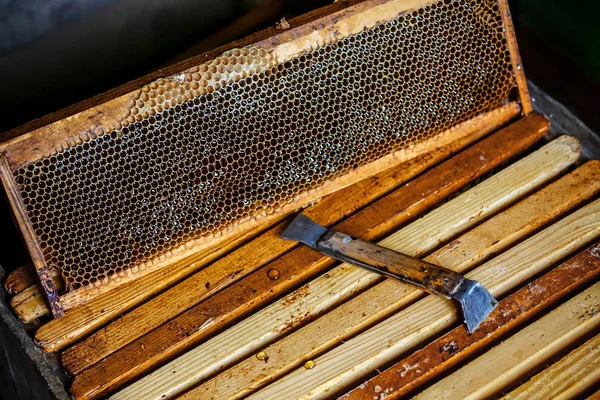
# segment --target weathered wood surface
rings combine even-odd
[[[279,235],[290,221],[285,220],[241,247],[198,272],[170,289],[141,305],[83,341],[66,350],[63,354],[64,365],[72,374],[77,374],[86,367],[95,363],[143,335],[192,307],[207,298],[296,247],[297,243],[280,239]],[[305,214],[327,226],[336,223],[396,188],[467,144],[456,143],[396,167],[390,169],[330,195],[319,202],[303,210]]]
[[[224,261],[216,265],[211,265],[180,285],[149,301],[147,305],[125,316],[114,325],[107,328],[106,333],[114,347],[129,337],[133,339],[155,327],[197,303],[199,298],[205,298],[216,291],[219,285],[213,282],[222,282],[225,286],[244,276],[230,277],[248,262],[255,269],[269,261],[296,245],[275,239],[284,224],[280,224],[242,249],[229,256],[229,264]],[[189,270],[197,270],[214,258],[214,254],[211,258],[203,259],[190,266],[179,263],[158,272],[142,278],[134,284],[123,286],[87,303],[84,307],[77,307],[67,312],[63,318],[49,322],[36,333],[36,340],[47,351],[58,351],[69,345],[184,277]],[[480,138],[480,133],[466,137],[360,182],[353,187],[346,188],[327,197],[302,211],[315,218],[323,218],[324,223],[337,220],[335,216],[351,214],[395,187]],[[543,129],[543,122],[539,121],[538,129]],[[212,281],[211,287],[205,288],[207,282]]]
[[[428,297],[404,309],[362,333],[345,342],[321,356],[315,358],[316,367],[309,370],[302,368],[296,370],[249,397],[258,399],[278,397],[285,398],[322,398],[342,390],[382,365],[391,361],[402,353],[446,329],[457,321],[457,310],[453,303],[435,296]],[[481,283],[496,297],[500,297],[509,290],[526,281],[577,249],[600,236],[600,200],[596,200],[467,274],[466,276]],[[406,291],[414,291],[403,285]],[[378,290],[377,286],[369,290]]]
[[[350,237],[343,233],[334,232],[330,234],[325,234],[318,242],[319,249],[334,255],[336,259],[357,266],[362,267],[373,272],[411,284],[425,291],[450,298],[457,292],[464,281],[464,276],[450,269],[436,265],[420,259],[359,239]]]
[[[576,397],[600,380],[600,335],[597,335],[557,362],[535,376],[528,381],[506,395],[501,399],[506,400],[520,399],[527,400],[543,400],[547,399],[560,400],[572,399]],[[600,251],[600,247],[596,250]]]
[[[34,267],[31,263],[26,265],[22,266],[9,273],[5,280],[4,285],[6,290],[9,295],[15,295],[23,291],[33,285],[37,283],[37,278]]]
[[[308,325],[304,328],[263,349],[265,353],[270,355],[268,363],[259,363],[254,357],[250,357],[218,375],[189,392],[186,398],[239,398],[248,394],[319,353],[372,323],[381,310],[394,310],[406,302],[399,295],[390,296],[394,291],[394,283],[389,283],[387,291],[382,288],[376,297],[363,298],[363,303],[370,307],[355,308],[355,302],[351,301]],[[486,253],[490,242],[498,242],[494,247],[494,253],[498,253],[509,246],[592,197],[600,190],[600,171],[598,162],[586,164],[586,165],[527,198],[521,202],[478,226],[429,256],[424,260],[432,262],[439,260],[441,255],[445,255],[444,262],[439,264],[463,273],[482,259],[481,254]],[[480,333],[483,328],[479,328],[476,335]],[[371,398],[378,393],[370,394]]]
[[[338,267],[236,325],[117,394],[115,398],[160,398],[173,395],[275,339],[301,323],[306,315],[314,316],[318,312],[334,307],[352,295],[381,280],[382,276],[345,264]],[[502,208],[530,190],[532,186],[540,185],[576,160],[578,152],[572,149],[572,139],[565,139],[550,145],[511,166],[382,241],[381,245],[415,256],[431,251],[441,241],[445,241]],[[399,283],[390,279],[392,287],[381,296],[365,300],[366,308],[352,308],[356,303],[352,300],[284,339],[281,345],[265,353],[274,355],[267,364],[260,362],[261,366],[276,366],[280,351],[292,351],[301,358],[318,346],[335,343],[340,339],[336,334],[344,330],[348,333],[363,327],[365,321],[381,318],[412,299],[396,296]],[[339,309],[351,311],[347,313],[337,314]],[[547,157],[547,151],[555,157]],[[333,338],[326,336],[333,333]]]
[[[10,303],[11,306],[18,317],[23,323],[29,323],[42,316],[49,311],[45,305],[43,296],[38,287],[33,285],[11,298]]]
[[[600,275],[600,244],[596,243],[501,301],[498,307],[473,335],[469,333],[464,326],[460,326],[399,361],[384,372],[363,383],[339,399],[344,400],[375,399],[383,394],[386,400],[406,398],[438,377],[499,340],[509,332],[514,332],[531,319],[558,304],[564,299],[598,279]]]
[[[301,284],[332,264],[332,260],[306,247],[299,247],[229,287],[227,291],[220,292],[157,329],[138,339],[76,377],[71,389],[75,396],[89,396],[106,392],[143,373],[149,368],[177,355],[186,349],[204,339],[225,324],[262,306],[269,300]],[[478,143],[385,197],[373,205],[337,225],[336,229],[370,240],[383,236],[399,225],[413,218],[476,178],[531,144],[545,132],[548,123],[542,116],[524,118]],[[269,280],[266,273],[272,269],[280,270],[280,280]]]
[[[513,382],[527,375],[528,371],[542,364],[566,347],[580,338],[600,328],[600,313],[592,311],[600,309],[600,282],[599,282],[515,334],[452,374],[417,395],[414,399],[477,399],[490,397],[500,392]]]

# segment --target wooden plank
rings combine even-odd
[[[394,311],[407,302],[400,296],[388,296],[395,288],[395,282],[391,280],[387,290],[369,291],[364,294],[373,298],[361,300],[361,304],[368,304],[369,308],[355,308],[355,301],[350,301],[332,311],[326,316],[261,350],[270,355],[268,363],[259,363],[254,357],[250,357],[211,379],[188,393],[184,398],[241,398],[309,359],[373,323],[375,316],[382,317],[381,310]],[[600,162],[590,162],[473,229],[424,259],[460,272],[464,272],[482,260],[486,254],[497,253],[594,196],[600,189]],[[484,327],[480,327],[474,336],[480,334]],[[600,259],[597,265],[600,271]],[[372,393],[370,398],[378,394]]]
[[[600,276],[600,243],[596,243],[503,300],[485,322],[473,334],[469,334],[464,326],[460,326],[399,361],[387,370],[360,385],[340,398],[342,400],[372,399],[381,396],[388,400],[406,398],[412,393],[423,388],[442,374],[496,342],[509,332],[514,331],[526,322],[561,302],[566,297],[584,288]],[[419,368],[406,368],[417,364]]]
[[[489,397],[499,392],[512,382],[526,375],[527,371],[540,365],[573,342],[600,327],[600,313],[591,311],[600,309],[600,282],[599,282],[535,322],[520,331],[449,376],[417,395],[414,399],[475,399]]]
[[[10,303],[11,306],[18,317],[23,323],[29,323],[46,314],[49,311],[45,305],[43,296],[38,287],[35,285],[28,288],[11,298]]]
[[[296,370],[248,398],[272,398],[276,395],[286,398],[323,398],[326,393],[333,394],[358,381],[367,374],[411,348],[454,324],[458,320],[456,307],[452,302],[436,297],[428,296],[415,304],[404,309],[380,323],[315,359],[316,367],[309,370],[302,368]],[[578,248],[600,236],[600,199],[593,202],[467,274],[468,278],[479,281],[495,296],[500,297],[509,290],[531,278]],[[377,286],[369,290],[378,290]]]
[[[525,400],[546,399],[563,400],[576,398],[600,379],[600,335],[597,335],[575,350],[502,398],[504,400],[521,399]]]
[[[345,264],[333,270],[279,301],[255,314],[152,374],[118,393],[116,398],[161,398],[175,394],[271,341],[304,321],[299,316],[309,315],[313,316],[338,304],[359,291],[382,279],[380,275]],[[384,240],[382,245],[414,256],[418,256],[435,248],[440,240],[448,240],[466,227],[493,213],[531,189],[531,185],[540,184],[566,167],[576,159],[578,152],[573,153],[573,143],[571,138],[563,138],[558,142],[547,145],[543,149],[516,163]],[[351,311],[371,317],[381,317],[390,312],[388,305],[390,298],[388,291],[384,298],[368,301],[370,309]],[[319,327],[298,341],[285,342],[296,348],[292,343],[301,344],[303,356],[315,342],[326,341],[326,337],[321,336],[320,327],[326,332],[332,329],[320,325],[321,318],[316,321]],[[343,325],[350,320],[353,327],[356,320],[345,314],[342,318],[331,318],[329,325],[336,326]],[[562,159],[564,164],[557,170],[551,172],[556,166],[555,161]],[[393,296],[400,298],[401,303],[405,303],[411,299],[400,296]],[[278,358],[273,350],[266,353]],[[431,240],[432,232],[437,235],[436,240]],[[310,338],[313,333],[317,333],[317,337]]]
[[[33,285],[37,282],[37,275],[35,274],[35,270],[32,264],[28,264],[23,266],[22,266],[9,273],[5,280],[4,285],[6,290],[9,295],[15,295],[23,291]]]
[[[280,239],[278,235],[290,221],[286,220],[235,251],[222,258],[165,292],[141,305],[83,341],[66,350],[62,355],[64,367],[72,374],[77,374],[131,342],[197,304],[207,298],[292,249],[297,247],[297,243]],[[395,168],[390,169],[331,195],[302,212],[330,226],[377,199],[466,145],[466,143],[454,143],[453,145],[443,148]]]
[[[71,390],[76,396],[87,396],[105,392],[141,374],[149,368],[174,356],[204,339],[225,324],[243,316],[260,307],[275,296],[282,294],[304,282],[335,262],[306,247],[299,247],[246,277],[229,288],[213,296],[157,329],[138,339],[76,377]],[[452,194],[466,183],[472,181],[504,160],[508,159],[517,151],[541,136],[546,126],[545,119],[538,117],[527,117],[481,141],[459,154],[339,224],[335,228],[369,240],[377,239]],[[277,281],[268,279],[267,272],[272,269],[280,270],[280,277]],[[577,149],[570,149],[572,153],[577,153]]]
[[[248,271],[262,266],[296,245],[292,243],[278,240],[277,236],[284,224],[280,224],[221,261],[207,267],[178,287],[144,304],[148,304],[119,321],[116,325],[107,328],[106,334],[115,348],[124,341],[132,340],[163,322],[179,314],[228,284],[232,283],[244,276]],[[217,253],[188,265],[184,263],[175,264],[166,269],[142,278],[134,284],[123,286],[87,303],[85,307],[70,309],[61,320],[52,321],[36,332],[36,341],[47,351],[58,351],[96,329],[184,277],[187,271],[197,270],[216,257]],[[354,212],[421,172],[480,138],[483,132],[478,132],[374,176],[326,197],[321,201],[307,208],[303,212],[326,223],[333,223]],[[207,281],[211,287],[206,288]]]

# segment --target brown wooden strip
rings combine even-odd
[[[103,395],[130,380],[176,356],[188,348],[198,343],[236,319],[243,317],[272,299],[301,284],[334,263],[332,259],[323,256],[307,247],[298,247],[223,291],[208,299],[157,329],[138,339],[76,377],[71,388],[74,395],[81,398]],[[542,136],[547,129],[548,123],[544,116],[534,115],[523,118],[462,152],[341,223],[336,225],[335,229],[369,240],[375,240],[430,208],[462,187],[529,146]],[[279,280],[270,280],[266,273],[272,269],[279,271]]]
[[[49,310],[47,306],[43,295],[40,290],[40,287],[36,284],[35,284],[15,295],[10,301],[11,306],[21,321],[25,323],[30,323],[41,317],[49,314]],[[52,279],[58,290],[63,290],[64,286],[64,281],[58,276],[53,276]]]
[[[279,235],[291,220],[287,219],[240,248],[215,262],[163,293],[138,307],[86,339],[63,352],[63,365],[71,374],[77,374],[131,342],[187,310],[207,298],[296,247],[298,243],[280,239]],[[321,201],[303,211],[307,215],[329,226],[339,221],[389,192],[466,145],[461,146],[455,145],[443,148],[390,169],[341,190],[326,197]]]
[[[390,399],[402,398],[415,391],[423,388],[426,384],[478,352],[490,346],[508,332],[515,330],[532,318],[558,303],[570,294],[577,291],[600,276],[600,243],[599,241],[531,283],[504,299],[485,322],[471,335],[462,325],[401,360],[385,371],[364,383],[340,398],[344,400],[369,399],[381,398]]]
[[[5,289],[9,295],[15,295],[23,291],[33,285],[37,282],[37,277],[33,265],[30,263],[20,267],[9,273],[4,283]]]

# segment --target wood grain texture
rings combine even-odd
[[[38,287],[34,285],[19,293],[10,300],[10,304],[20,321],[24,323],[29,323],[42,316],[46,315],[48,309],[45,305],[43,296]]]
[[[337,343],[375,321],[376,317],[381,318],[384,310],[393,311],[407,302],[395,290],[397,285],[391,281],[383,283],[389,287],[377,291],[371,290],[364,293],[359,303],[357,298],[339,307],[323,317],[262,350],[270,355],[268,363],[259,363],[254,357],[250,357],[199,386],[188,393],[184,398],[241,398],[293,368]],[[480,225],[426,258],[430,262],[438,260],[438,254],[447,254],[450,249],[452,256],[445,257],[443,266],[463,272],[484,258],[473,256],[487,251],[490,242],[499,242],[494,247],[494,252],[498,253],[512,244],[590,198],[600,190],[599,170],[592,168],[595,163],[590,163],[571,173]],[[478,241],[478,236],[482,232],[488,233]],[[424,219],[427,224],[432,223],[426,215]],[[480,193],[484,190],[477,187],[473,189]],[[553,152],[547,153],[543,152],[553,159]],[[574,189],[565,193],[566,188]],[[501,186],[496,180],[496,187]],[[452,202],[440,208],[449,206]],[[446,220],[437,220],[441,223]],[[388,294],[395,293],[393,297]]]
[[[83,397],[104,393],[178,354],[216,332],[220,327],[257,309],[275,296],[282,294],[310,279],[325,268],[333,264],[332,260],[306,247],[299,247],[230,286],[227,290],[218,293],[157,329],[138,339],[76,377],[71,388],[72,394]],[[522,119],[474,145],[363,210],[335,226],[335,229],[369,240],[374,240],[388,233],[396,227],[428,209],[460,188],[532,143],[547,129],[547,122],[543,117],[534,116]],[[280,271],[280,280],[268,280],[267,273],[270,268]]]
[[[45,298],[38,285],[34,284],[10,299],[10,304],[14,311],[22,322],[26,323],[30,323],[41,317],[49,314],[50,312],[46,304]],[[59,276],[53,276],[52,279],[54,284],[58,290],[62,290],[65,284]]]
[[[77,340],[140,303],[163,290],[216,258],[218,252],[193,263],[176,263],[164,269],[143,277],[138,280],[133,284],[121,286],[94,300],[89,302],[83,307],[74,308],[66,313],[61,322],[55,321],[45,325],[36,333],[36,341],[47,351],[58,351]],[[436,149],[409,162],[413,169],[419,165],[429,166],[433,165],[449,155],[463,148],[479,138],[488,131],[480,130],[459,139],[446,146]],[[530,126],[521,128],[545,131],[547,127],[547,121],[529,121]],[[399,166],[401,170],[406,167]],[[182,305],[187,303],[182,300]],[[372,188],[373,192],[378,191]],[[367,193],[366,197],[371,198]]]
[[[520,399],[527,400],[546,399],[563,400],[575,398],[595,383],[600,380],[600,335],[597,335],[575,350],[537,375],[502,398],[504,400]]]
[[[474,333],[470,335],[464,326],[460,326],[399,361],[388,369],[365,382],[340,398],[342,400],[372,399],[381,397],[387,400],[404,398],[424,387],[439,376],[500,339],[508,332],[514,331],[531,319],[558,304],[568,296],[598,279],[600,275],[600,243],[596,243],[501,301],[499,305]],[[417,364],[419,368],[407,368]]]
[[[457,321],[457,313],[455,305],[449,301],[432,296],[426,298],[406,308],[321,356],[314,359],[316,367],[310,370],[298,369],[249,397],[257,399],[268,398],[275,396],[301,398],[321,398],[339,391],[359,380],[365,375],[398,356],[403,352],[447,328]],[[600,234],[600,200],[596,200],[467,274],[467,278],[476,280],[486,287],[495,297],[500,297],[509,290],[526,281],[585,244],[597,238]]]
[[[280,336],[303,321],[297,316],[312,315],[335,306],[357,292],[381,280],[382,276],[347,264],[343,264],[279,301],[255,314],[117,394],[115,398],[164,398],[175,394]],[[576,160],[578,153],[573,151],[570,138],[567,143],[556,143],[554,151],[549,152],[553,157],[547,157],[546,148],[522,160],[519,166],[515,164],[385,239],[379,244],[417,257],[435,248],[439,242],[429,240],[433,225],[439,241],[445,241],[461,232],[465,227],[477,222],[501,208],[529,190],[532,182],[543,183]],[[258,368],[257,375],[263,377],[263,368],[278,367],[278,361],[285,361],[285,355],[293,352],[292,362],[296,363],[316,348],[338,342],[340,329],[351,332],[361,328],[361,320],[374,320],[382,317],[411,300],[410,296],[405,298],[397,293],[400,283],[390,279],[392,287],[381,296],[364,302],[369,307],[354,309],[355,301],[351,300],[284,339],[274,348],[268,348],[269,363],[254,363],[251,367]],[[216,398],[229,397],[229,394],[217,393]],[[244,376],[249,373],[249,369],[243,369]],[[199,397],[206,397],[207,393],[203,391]],[[437,217],[442,212],[446,218]],[[339,313],[339,309],[351,311]]]
[[[221,258],[170,289],[139,306],[83,341],[66,350],[63,354],[64,365],[71,373],[76,374],[105,357],[221,290],[297,246],[297,243],[280,239],[279,235],[290,221],[286,220],[280,223],[233,252]],[[332,194],[315,204],[303,210],[305,214],[329,226],[354,213],[460,149],[467,144],[463,142],[447,146],[385,171]]]
[[[4,285],[6,290],[9,295],[15,295],[23,291],[33,285],[37,282],[37,276],[34,268],[32,264],[29,264],[22,266],[9,273],[5,280]]]
[[[414,399],[475,399],[489,397],[501,391],[512,382],[526,375],[527,371],[540,365],[562,349],[588,333],[600,328],[600,293],[600,282],[599,282],[520,331],[460,369],[417,395]]]
[[[367,269],[375,273],[394,278],[419,288],[427,292],[437,294],[450,299],[459,289],[464,280],[462,275],[450,269],[429,263],[416,257],[409,256],[403,253],[397,252],[373,243],[350,237],[343,233],[329,231],[318,242],[319,250],[349,264]]]

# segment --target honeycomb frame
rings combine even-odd
[[[469,0],[405,1],[370,0],[348,6],[342,10],[327,11],[315,20],[284,31],[273,32],[265,39],[227,50],[199,65],[159,79],[120,97],[1,144],[0,174],[18,223],[21,228],[54,316],[60,317],[66,310],[116,286],[204,251],[256,226],[299,208],[335,190],[473,131],[500,124],[515,115],[514,88],[518,89],[522,113],[532,111],[506,1]],[[403,129],[397,124],[401,108],[390,117],[373,103],[374,91],[363,85],[356,93],[368,92],[363,102],[353,102],[345,93],[354,74],[347,74],[341,82],[321,83],[320,97],[329,95],[322,86],[341,89],[333,104],[347,104],[357,111],[341,116],[354,122],[371,117],[354,127],[356,142],[346,133],[350,128],[337,130],[330,122],[299,131],[305,144],[295,143],[283,128],[279,137],[270,136],[267,128],[258,133],[246,132],[245,141],[254,151],[245,161],[244,168],[261,170],[260,178],[249,181],[240,180],[239,170],[228,175],[215,166],[215,156],[181,158],[177,173],[187,173],[187,182],[178,182],[179,193],[190,189],[190,183],[197,186],[211,184],[216,190],[176,199],[157,198],[143,220],[146,228],[127,225],[129,231],[141,232],[137,238],[117,237],[99,252],[78,252],[73,249],[77,241],[94,246],[92,238],[111,231],[122,222],[117,217],[108,225],[86,236],[68,233],[69,223],[83,231],[90,227],[102,212],[73,214],[77,189],[82,203],[92,190],[104,204],[110,203],[110,193],[115,194],[115,176],[89,186],[94,170],[103,174],[105,158],[129,160],[118,167],[131,166],[131,157],[141,154],[151,158],[166,148],[163,142],[150,143],[158,137],[149,133],[155,127],[166,141],[177,139],[176,149],[191,145],[184,135],[170,134],[176,121],[196,122],[187,115],[177,120],[189,108],[196,107],[196,115],[205,116],[232,106],[210,101],[230,95],[241,87],[252,87],[258,101],[281,95],[278,85],[256,84],[257,77],[278,82],[288,75],[301,74],[315,65],[327,68],[330,60],[342,60],[353,49],[349,43],[366,39],[367,48],[350,57],[348,64],[355,74],[378,71],[370,68],[389,52],[389,43],[369,45],[369,34],[403,23],[411,28],[403,38],[435,35],[440,29],[428,15],[444,7],[451,9],[469,8],[470,23],[491,29],[492,55],[502,61],[512,77],[490,104],[483,102],[458,109],[454,118],[439,118],[443,123],[409,140],[399,134],[401,142],[379,137],[384,125],[397,122],[389,132]],[[220,219],[211,215],[216,209],[206,208],[202,218],[211,219],[213,228],[199,227],[198,235],[190,235],[191,225],[183,226],[171,248],[162,244],[145,254],[133,247],[143,238],[140,249],[152,241],[173,240],[169,233],[176,230],[164,219],[157,225],[161,232],[148,239],[152,214],[160,221],[158,210],[167,215],[175,202],[196,201],[200,198],[202,205],[216,203],[221,211]],[[154,171],[159,181],[146,182],[143,167],[155,167],[149,159],[138,165],[136,180],[121,174],[119,180],[130,180],[129,197],[144,183],[149,184],[148,193],[175,174],[168,162]],[[294,175],[316,183],[297,187],[283,195],[262,189],[263,196],[231,196],[235,186],[249,187],[295,185]],[[427,121],[427,114],[409,104],[418,96],[416,88],[403,98],[408,110],[402,121],[412,121],[412,135]],[[297,151],[299,146],[323,171],[297,167],[285,169],[286,157]],[[101,274],[99,264],[109,253],[118,258],[135,251],[135,261]],[[206,151],[215,150],[226,160],[232,157],[231,150],[243,142],[238,135],[233,135],[227,147],[223,143],[203,144],[197,141]],[[81,164],[84,159],[94,166],[78,175],[71,170],[60,176],[35,181],[40,173],[47,174],[60,170],[57,166]],[[269,168],[259,169],[251,156],[262,151],[266,160],[272,154],[262,144],[272,140],[272,148],[283,153],[267,162]],[[63,207],[55,213],[35,207],[57,193]],[[380,92],[393,93],[396,81],[381,75],[376,83]],[[314,120],[318,109],[300,110],[302,105],[295,104],[296,108],[284,118],[290,127],[292,117],[303,111]],[[398,51],[405,63],[418,63],[419,70],[430,68],[417,54],[411,59],[406,52]],[[61,273],[69,291],[59,294],[50,276]],[[459,31],[461,23],[467,24],[466,17],[454,14],[445,23]],[[489,79],[489,71],[480,81],[480,90],[492,91],[497,82]],[[111,154],[94,162],[91,148],[103,148]],[[478,65],[462,59],[463,67],[473,75]],[[203,173],[185,170],[185,163],[194,161]],[[470,56],[485,64],[487,54],[478,54],[471,50]],[[345,159],[343,164],[325,161],[329,154]],[[453,107],[452,101],[434,96],[442,106]],[[306,148],[317,141],[321,149],[306,153]],[[147,199],[139,198],[134,208],[140,211]],[[211,174],[222,174],[222,179],[204,179]],[[37,203],[30,198],[39,191],[41,200]],[[373,123],[380,128],[366,135]],[[442,94],[450,98],[449,85]],[[61,178],[70,175],[69,186]],[[50,225],[57,231],[42,231]],[[254,127],[262,121],[250,119]],[[322,135],[333,128],[336,134]],[[232,209],[243,211],[232,216]],[[64,243],[63,247],[51,245],[57,242]],[[81,258],[91,255],[93,262]],[[468,48],[468,41],[459,45]],[[448,65],[448,58],[439,65]]]

